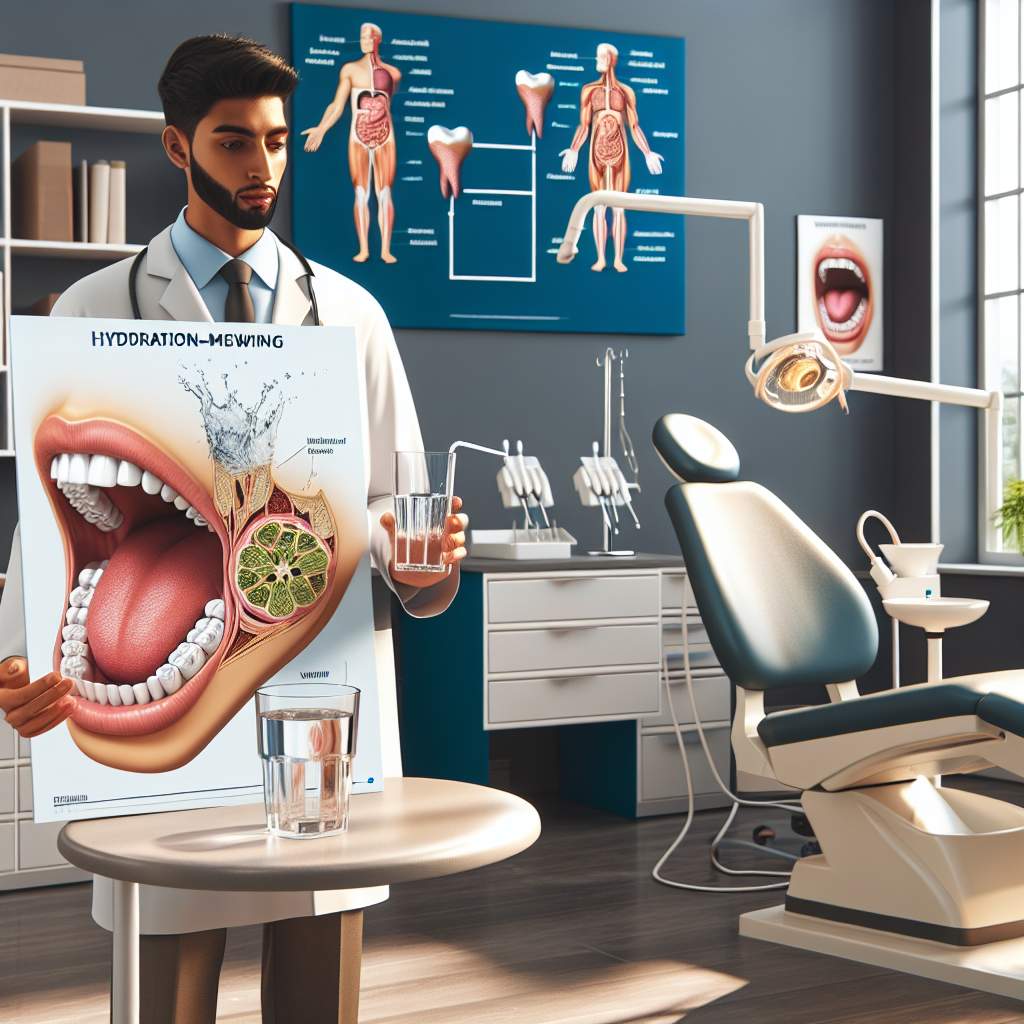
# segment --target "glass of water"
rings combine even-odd
[[[451,568],[444,560],[445,523],[450,510],[454,477],[456,456],[454,452],[425,452],[397,451],[395,455],[394,481],[395,549],[393,553],[394,566],[397,571],[448,572]]]
[[[324,683],[284,683],[261,687],[256,694],[259,748],[264,774],[264,791],[268,830],[275,835],[290,838],[311,838],[338,834],[347,831],[358,721],[360,691],[352,686]]]

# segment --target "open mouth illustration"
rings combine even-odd
[[[342,598],[358,559],[340,549],[339,525],[321,490],[312,495],[293,494],[275,483],[270,462],[230,469],[214,457],[212,485],[206,485],[159,445],[127,425],[108,418],[71,419],[55,413],[42,421],[35,438],[35,461],[64,541],[67,574],[64,607],[54,610],[55,636],[53,667],[75,681],[76,705],[69,726],[76,744],[93,759],[120,769],[163,772],[189,762],[252,695],[257,687],[315,638]]]
[[[818,251],[813,261],[814,275],[815,312],[819,327],[840,354],[846,355],[856,351],[865,339],[872,320],[874,308],[871,274],[866,260],[855,244],[847,236],[832,235]]]

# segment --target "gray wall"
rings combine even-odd
[[[647,440],[654,420],[665,411],[683,410],[708,418],[730,435],[744,456],[745,474],[772,487],[859,568],[852,527],[863,507],[897,510],[893,402],[854,395],[849,418],[830,408],[812,417],[786,417],[754,403],[742,373],[746,342],[746,250],[742,225],[709,221],[688,223],[688,335],[678,338],[524,335],[479,332],[401,331],[398,340],[410,376],[428,446],[446,445],[457,436],[487,442],[521,434],[548,467],[560,503],[559,518],[588,547],[599,540],[598,517],[575,506],[569,481],[575,460],[599,434],[601,378],[592,361],[610,340],[631,347],[627,391],[631,431],[640,448],[642,547],[648,551],[676,549],[661,500],[670,481]],[[615,0],[521,0],[516,6],[467,0],[381,0],[377,8],[685,35],[688,47],[686,131],[688,192],[692,195],[762,201],[767,209],[767,315],[770,337],[795,330],[795,214],[826,213],[892,218],[896,212],[896,7],[890,0],[647,0],[624,6]],[[37,0],[5,14],[2,49],[9,52],[85,59],[90,104],[156,107],[155,82],[172,45],[188,35],[213,31],[245,32],[289,54],[286,4],[264,0],[178,0],[169,4]],[[150,153],[131,148],[132,234],[158,227],[175,213],[182,196],[153,139]],[[477,526],[505,524],[493,484],[493,465],[467,458],[458,483]],[[23,259],[16,267],[20,303],[49,288],[50,274],[68,281],[85,266],[28,267]],[[276,229],[288,234],[289,206],[283,200]],[[897,296],[890,289],[886,302],[890,329]],[[11,481],[4,480],[4,505],[10,506]]]

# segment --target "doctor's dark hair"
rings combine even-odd
[[[231,98],[277,96],[284,100],[292,94],[298,82],[297,72],[285,60],[263,45],[248,38],[218,34],[193,37],[184,41],[172,53],[158,83],[158,91],[162,104],[166,123],[182,130],[191,141],[198,123],[218,101]]]

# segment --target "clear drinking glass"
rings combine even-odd
[[[264,774],[264,791],[268,830],[275,835],[290,838],[311,838],[338,834],[347,830],[358,721],[360,691],[352,686],[324,683],[289,683],[264,686],[256,694],[259,748]]]
[[[421,452],[397,451],[395,455],[394,483],[395,549],[393,554],[395,570],[446,573],[451,567],[444,562],[443,539],[452,496],[456,456],[454,452]]]

